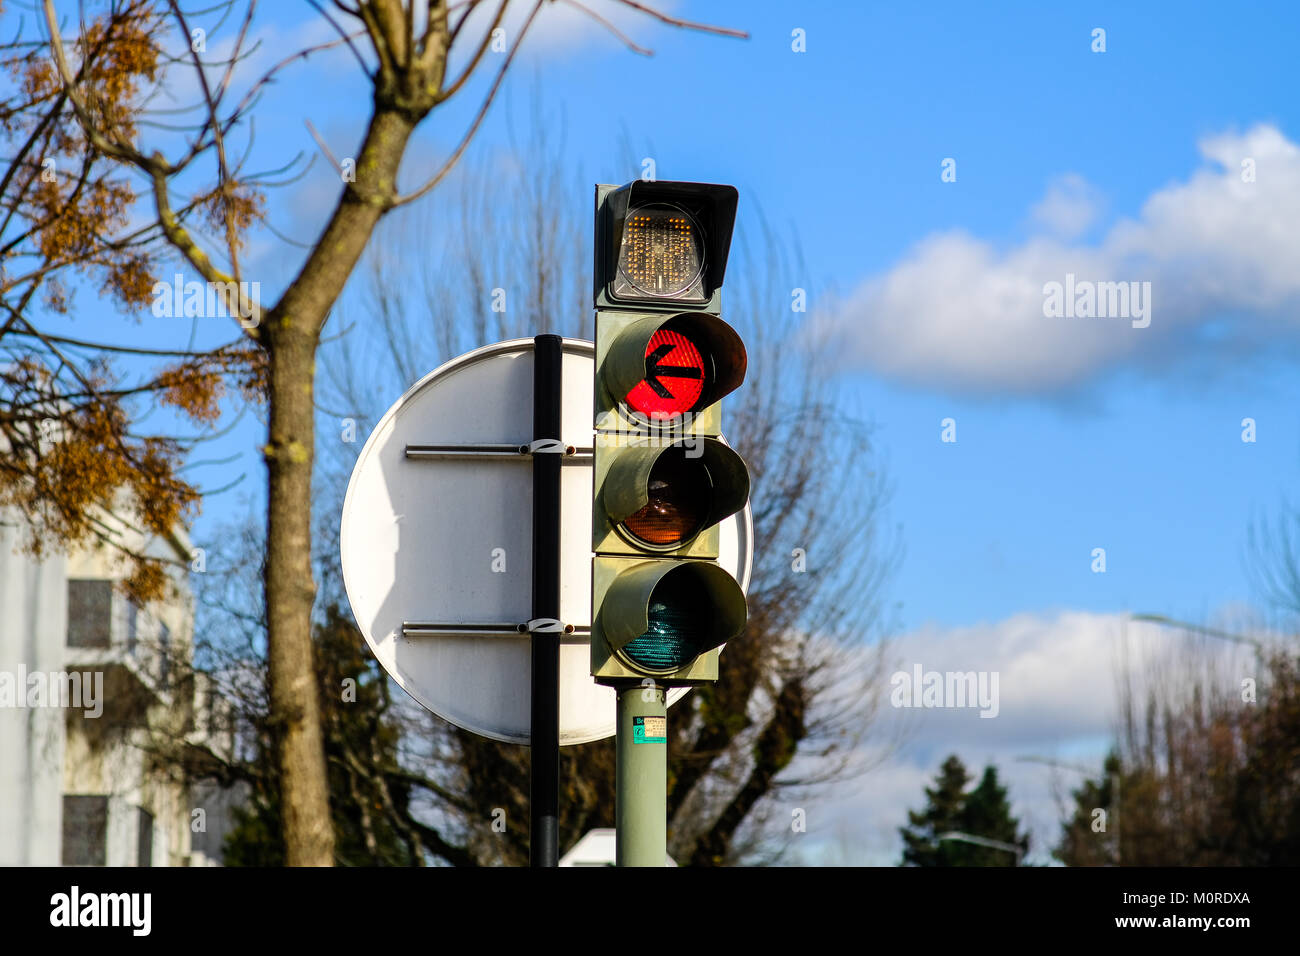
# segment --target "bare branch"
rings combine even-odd
[[[666,24],[687,29],[743,39],[749,39],[748,32],[723,27],[719,27],[670,16],[634,0],[617,0],[617,2],[650,16]]]
[[[644,56],[653,56],[653,50],[638,45],[606,18],[577,0],[562,0],[567,4],[578,9],[586,14],[603,26],[613,34],[628,47],[631,51]]]
[[[520,31],[481,107],[462,140],[438,172],[412,193],[397,197],[392,202],[390,208],[394,208],[411,203],[435,188],[451,170],[464,152],[484,119],[489,108],[499,89],[508,69],[528,30],[542,6],[542,0],[537,1]]]

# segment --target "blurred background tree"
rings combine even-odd
[[[1284,503],[1276,518],[1254,522],[1248,535],[1248,564],[1263,604],[1281,616],[1278,627],[1242,626],[1234,633],[1171,621],[1179,640],[1173,652],[1145,656],[1121,673],[1119,731],[1101,774],[1072,791],[1054,856],[1068,865],[1183,866],[1263,866],[1300,864],[1300,656],[1296,655],[1295,623],[1300,617],[1300,512]]]
[[[1053,855],[1068,865],[1183,866],[1243,866],[1300,864],[1300,677],[1295,656],[1285,648],[1263,649],[1252,659],[1229,664],[1202,648],[1180,654],[1197,666],[1171,670],[1172,679],[1151,682],[1143,698],[1127,687],[1123,699],[1124,722],[1116,749],[1108,756],[1102,777],[1089,780],[1071,794],[1073,803]]]
[[[942,764],[933,786],[925,789],[927,804],[921,811],[908,811],[909,825],[899,830],[905,846],[901,865],[928,867],[966,866],[1015,866],[1028,853],[1029,837],[1019,832],[1019,820],[1012,817],[1006,789],[999,782],[996,767],[986,766],[979,783],[972,790],[965,789],[971,778],[961,760],[952,754]],[[950,832],[1019,847],[1019,856],[1009,850],[955,839],[939,839]]]

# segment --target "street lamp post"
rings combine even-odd
[[[1263,644],[1257,639],[1179,620],[1173,619],[1165,615],[1150,613],[1129,613],[1129,619],[1134,621],[1159,624],[1159,625],[1173,627],[1252,647],[1257,652],[1263,651]]]
[[[990,848],[1002,850],[1013,853],[1015,857],[1015,865],[1019,867],[1023,854],[1023,849],[1017,845],[990,839],[958,831],[948,831],[937,836],[934,842],[950,841],[963,842]]]

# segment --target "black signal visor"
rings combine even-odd
[[[669,181],[635,181],[609,193],[606,202],[605,242],[598,261],[599,278],[611,300],[626,302],[706,301],[723,283],[738,202],[738,191],[730,185]],[[690,284],[654,281],[648,276],[628,275],[627,280],[619,283],[620,265],[634,264],[644,269],[648,255],[654,262],[678,264],[672,267],[689,271],[697,241],[702,265],[699,295],[695,294]],[[637,222],[641,230],[665,233],[658,243],[665,248],[652,254],[639,249],[624,250],[625,238],[640,238],[628,235],[631,215],[650,216],[650,222]]]
[[[748,500],[750,487],[748,471],[739,454],[714,438],[679,439],[667,448],[629,448],[617,456],[600,490],[604,507],[611,524],[621,528],[648,549],[680,547],[701,531],[740,511]]]

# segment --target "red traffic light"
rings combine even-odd
[[[692,428],[695,419],[743,382],[747,361],[744,346],[736,332],[719,318],[702,312],[685,312],[672,315],[652,314],[600,315],[601,327],[597,349],[597,419],[605,410],[618,411],[633,424],[661,429]]]
[[[653,421],[673,418],[695,409],[705,384],[705,361],[700,351],[691,340],[679,332],[661,328],[650,337],[645,349],[645,378],[629,391],[626,398],[629,408]]]

